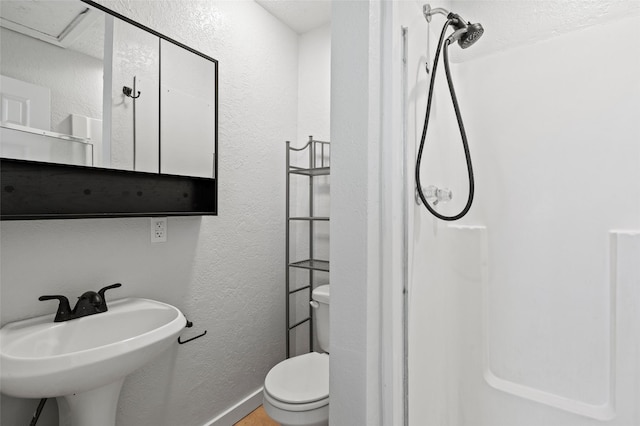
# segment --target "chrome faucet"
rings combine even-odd
[[[105,295],[106,290],[121,287],[122,283],[117,283],[105,287],[101,289],[96,293],[95,291],[87,291],[78,298],[78,301],[73,309],[70,308],[69,300],[64,295],[44,295],[39,297],[39,301],[52,300],[59,300],[59,304],[54,321],[55,322],[61,322],[99,313],[106,312],[108,309],[106,302]]]

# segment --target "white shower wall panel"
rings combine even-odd
[[[476,170],[476,200],[469,216],[451,228],[434,222],[426,213],[410,208],[410,420],[410,425],[424,424],[424,407],[429,425],[522,426],[556,425],[569,426],[605,424],[623,426],[640,425],[640,367],[638,362],[640,323],[635,312],[640,304],[638,231],[640,227],[640,76],[640,42],[632,35],[640,20],[637,15],[581,29],[548,40],[494,53],[452,66]],[[436,156],[439,137],[458,150],[459,140],[453,123],[433,118],[432,156],[426,162],[423,184],[453,182],[458,199],[466,196],[464,168],[449,169],[449,163],[462,161],[454,150],[449,157]],[[424,107],[409,96],[409,146],[415,142],[421,128],[419,116]],[[452,116],[447,93],[436,96],[434,110]],[[442,158],[446,166],[435,164],[433,158]]]
[[[411,424],[492,426],[497,425],[512,425],[539,426],[543,425],[580,426],[604,424],[630,426],[638,424],[638,397],[637,380],[640,369],[640,347],[637,336],[637,328],[640,318],[637,308],[640,298],[637,284],[640,279],[640,233],[629,231],[612,231],[608,237],[610,250],[609,261],[611,272],[607,284],[611,292],[610,312],[612,321],[611,372],[607,404],[591,405],[569,398],[558,398],[551,394],[513,381],[499,381],[493,376],[489,362],[491,346],[489,340],[493,325],[487,315],[492,308],[487,297],[489,284],[488,273],[491,263],[488,247],[490,230],[481,226],[452,225],[439,230],[438,243],[440,279],[447,284],[447,291],[434,295],[448,312],[446,332],[447,338],[440,342],[450,354],[447,364],[436,366],[456,373],[440,383],[440,389],[428,382],[424,382],[434,393],[429,397],[414,385],[412,399],[420,415],[414,414]],[[430,407],[426,415],[430,422],[424,423],[425,407]],[[432,320],[442,325],[436,315]]]
[[[458,301],[447,282],[447,269],[443,267],[449,260],[441,247],[443,239],[441,226],[419,206],[414,203],[414,180],[413,169],[421,135],[430,77],[425,68],[425,63],[433,64],[439,28],[444,23],[437,18],[433,21],[435,25],[427,26],[422,15],[422,5],[419,1],[407,2],[397,2],[396,25],[406,28],[406,64],[404,72],[405,100],[405,139],[408,171],[405,175],[409,205],[408,215],[409,297],[408,338],[409,342],[408,371],[409,425],[455,426],[461,424],[460,413],[457,409],[461,402],[457,384],[460,376],[457,325],[459,312]],[[464,169],[449,169],[445,167],[453,162],[457,168],[460,157],[452,159],[455,150],[446,150],[447,146],[456,134],[452,132],[455,121],[450,107],[444,81],[444,71],[441,66],[431,113],[432,121],[439,124],[429,126],[428,140],[423,159],[423,187],[430,184],[447,185],[457,196],[467,189],[457,185],[451,185],[456,173],[464,173]],[[397,51],[402,52],[401,38],[397,40]],[[450,209],[458,207],[457,200],[454,206],[444,206]],[[403,59],[398,54],[398,63]]]

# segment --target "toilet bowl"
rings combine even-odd
[[[270,417],[284,426],[320,426],[328,424],[329,408],[329,355],[312,352],[307,354],[294,357],[281,362],[271,369],[265,380],[263,396],[265,410]]]
[[[265,379],[263,395],[263,406],[268,415],[283,426],[327,426],[329,417],[329,357],[328,353],[311,352],[284,360],[270,370]],[[324,350],[328,350],[329,336],[329,320],[328,316],[329,306],[329,285],[324,285],[316,288],[313,292],[313,299],[311,303],[315,310],[316,327],[319,346]]]

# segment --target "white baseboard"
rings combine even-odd
[[[261,405],[263,400],[263,387],[261,387],[224,412],[206,423],[202,426],[231,426],[240,420]]]

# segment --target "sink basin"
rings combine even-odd
[[[10,396],[28,398],[69,397],[67,401],[72,412],[77,403],[69,399],[83,393],[94,394],[101,387],[116,388],[113,418],[115,420],[115,406],[124,377],[135,370],[172,345],[186,325],[186,319],[178,309],[168,304],[146,299],[128,298],[109,302],[107,312],[101,313],[64,322],[53,323],[53,314],[7,324],[0,331],[0,390]],[[82,424],[81,416],[76,416],[76,424]]]

